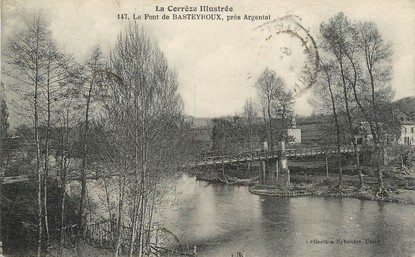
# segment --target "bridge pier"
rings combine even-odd
[[[288,162],[285,151],[285,146],[284,142],[280,142],[280,148],[278,158],[272,157],[261,161],[261,183],[265,185],[278,185],[282,189],[287,189],[290,184],[290,172],[288,168]]]
[[[279,160],[279,171],[277,183],[278,186],[283,189],[287,189],[290,185],[290,172],[288,168],[288,162],[285,150],[285,142],[280,142],[279,145],[280,145],[279,156],[278,154]]]
[[[287,159],[281,159],[279,162],[279,171],[278,176],[277,183],[276,183],[280,188],[285,189],[289,188],[290,182],[290,172],[288,168],[287,161]]]
[[[261,182],[262,184],[271,185],[275,185],[277,181],[278,175],[278,170],[277,172],[278,166],[278,161],[275,159],[269,159],[267,160],[261,160]]]

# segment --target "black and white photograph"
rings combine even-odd
[[[154,0],[1,0],[0,171],[0,256],[26,257],[282,257],[415,257],[415,0]]]

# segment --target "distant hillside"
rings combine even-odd
[[[211,122],[212,118],[202,118],[190,116],[186,116],[186,118],[192,121],[194,127],[196,128],[205,127],[209,127],[211,126]]]
[[[296,118],[295,116],[297,125],[301,125],[314,124],[320,124],[325,122],[326,118],[323,114],[316,114],[318,115],[302,116],[297,116]]]
[[[391,109],[398,109],[405,114],[415,120],[415,96],[411,96],[409,97],[403,98],[395,101],[391,103]],[[327,116],[320,114],[316,115],[312,115],[306,117],[296,116],[296,122],[298,126],[301,126],[315,124],[321,124],[326,122]],[[187,116],[188,119],[193,121],[194,128],[211,127],[212,123],[213,118],[203,118],[199,117]],[[255,123],[259,123],[263,122],[262,117],[259,116],[255,118]]]
[[[412,97],[408,97],[397,100],[392,103],[393,109],[398,109],[405,114],[415,120],[415,96],[410,96]]]
[[[193,123],[195,127],[207,127],[211,126],[211,122],[212,118],[194,118]]]

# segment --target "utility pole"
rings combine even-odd
[[[196,115],[196,90],[194,85],[194,115],[193,115],[195,119]]]

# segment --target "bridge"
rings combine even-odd
[[[194,161],[186,164],[185,163],[184,167],[194,167],[213,166],[227,164],[235,164],[253,162],[267,160],[278,159],[281,153],[281,149],[276,151],[249,151],[240,153],[221,155],[210,155],[208,152],[194,159]],[[333,155],[337,154],[337,148],[329,147],[331,148],[310,148],[288,149],[284,149],[284,154],[288,159],[301,157]],[[340,152],[343,154],[349,154],[354,152],[353,147],[341,147]]]
[[[234,164],[240,164],[258,162],[260,163],[261,183],[264,184],[278,185],[280,188],[285,189],[289,187],[290,183],[290,172],[288,168],[288,159],[302,157],[325,156],[334,155],[338,153],[338,149],[333,147],[329,148],[309,148],[285,149],[285,143],[280,141],[278,151],[255,151],[224,155],[212,155],[206,154],[201,156],[183,167],[193,168],[213,166],[222,166],[223,172],[225,169],[225,165]],[[350,147],[340,147],[340,154],[349,154],[354,152],[354,149]]]

